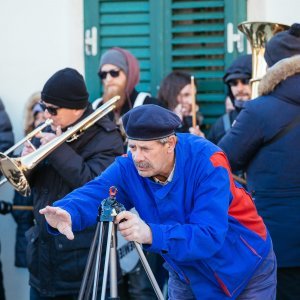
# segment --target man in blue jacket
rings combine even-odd
[[[256,207],[270,231],[274,244],[274,249],[278,263],[278,273],[277,299],[300,299],[300,219],[299,215],[300,209],[300,161],[299,157],[300,149],[299,137],[300,131],[300,24],[294,24],[289,30],[278,33],[266,44],[265,58],[269,68],[266,74],[262,79],[259,86],[260,97],[246,103],[245,107],[239,115],[233,127],[224,138],[220,141],[219,146],[224,150],[228,157],[233,170],[245,170],[247,174],[247,187],[255,199]]]
[[[131,110],[123,116],[123,123],[129,142],[130,153],[125,157],[119,157],[107,170],[94,180],[68,195],[53,205],[40,210],[50,225],[64,234],[70,239],[74,238],[73,231],[79,231],[96,222],[98,209],[102,199],[107,198],[109,188],[114,185],[118,190],[117,200],[126,206],[127,211],[134,206],[139,213],[140,217],[128,211],[122,212],[114,218],[121,233],[127,240],[142,243],[145,249],[162,255],[166,262],[166,267],[169,272],[169,299],[275,299],[276,281],[276,262],[269,234],[261,218],[257,213],[252,199],[245,191],[233,181],[226,157],[220,149],[205,139],[189,134],[175,134],[175,130],[180,124],[180,118],[172,112],[156,105],[142,105]]]

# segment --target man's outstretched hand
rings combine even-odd
[[[70,214],[66,211],[58,207],[56,207],[46,206],[46,207],[40,210],[39,212],[44,215],[45,215],[46,220],[50,226],[57,229],[60,233],[65,235],[69,240],[73,240],[74,239],[74,235],[72,231],[72,223]]]

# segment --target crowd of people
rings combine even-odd
[[[24,156],[56,139],[73,126],[86,118],[114,96],[121,96],[113,111],[90,126],[86,131],[66,140],[33,169],[28,179],[32,192],[30,197],[24,197],[15,192],[14,204],[32,205],[34,211],[14,212],[11,203],[1,201],[0,210],[2,214],[11,212],[18,225],[15,266],[29,268],[30,300],[62,300],[77,299],[96,227],[99,206],[113,185],[117,188],[116,198],[127,209],[113,217],[118,230],[118,240],[122,246],[136,242],[141,244],[159,286],[171,300],[182,299],[272,299],[284,300],[300,298],[300,256],[299,235],[300,180],[297,171],[300,167],[297,135],[300,130],[299,91],[300,24],[293,24],[290,29],[277,34],[266,44],[265,57],[269,68],[260,83],[259,98],[251,98],[252,55],[238,56],[226,70],[223,80],[228,90],[228,100],[232,106],[205,134],[202,129],[203,119],[197,98],[197,85],[189,72],[174,70],[162,80],[157,96],[137,89],[140,77],[139,62],[129,50],[116,47],[109,49],[101,56],[98,72],[103,94],[91,104],[83,76],[77,70],[70,68],[59,70],[48,79],[40,92],[34,94],[28,102],[25,135],[49,118],[53,123],[25,144],[20,155]],[[117,283],[120,299],[137,300],[148,300],[157,298],[134,247],[124,256],[118,245]],[[6,151],[14,142],[11,123],[0,101],[0,151]],[[248,184],[241,187],[231,172],[242,173]],[[5,299],[0,262],[0,300]],[[103,262],[106,253],[102,251]],[[103,275],[100,271],[100,283]]]

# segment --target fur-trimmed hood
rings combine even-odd
[[[288,78],[296,74],[300,74],[300,55],[295,55],[295,56],[284,59],[281,60],[274,65],[270,68],[269,68],[267,72],[260,82],[258,89],[259,96],[260,95],[266,95],[274,91],[277,86]],[[299,85],[300,81],[298,84]]]

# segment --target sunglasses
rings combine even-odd
[[[106,79],[106,78],[109,73],[111,77],[116,78],[119,76],[120,72],[120,70],[110,70],[108,71],[100,71],[98,74],[101,79],[102,80]]]
[[[47,106],[45,103],[41,101],[42,102],[39,102],[40,105],[44,112],[45,111],[47,110],[48,113],[53,116],[56,116],[58,112],[57,111],[62,108],[60,107]]]
[[[229,86],[234,87],[238,85],[240,81],[243,85],[248,85],[250,81],[250,79],[233,79],[235,80],[231,80],[228,82]]]

